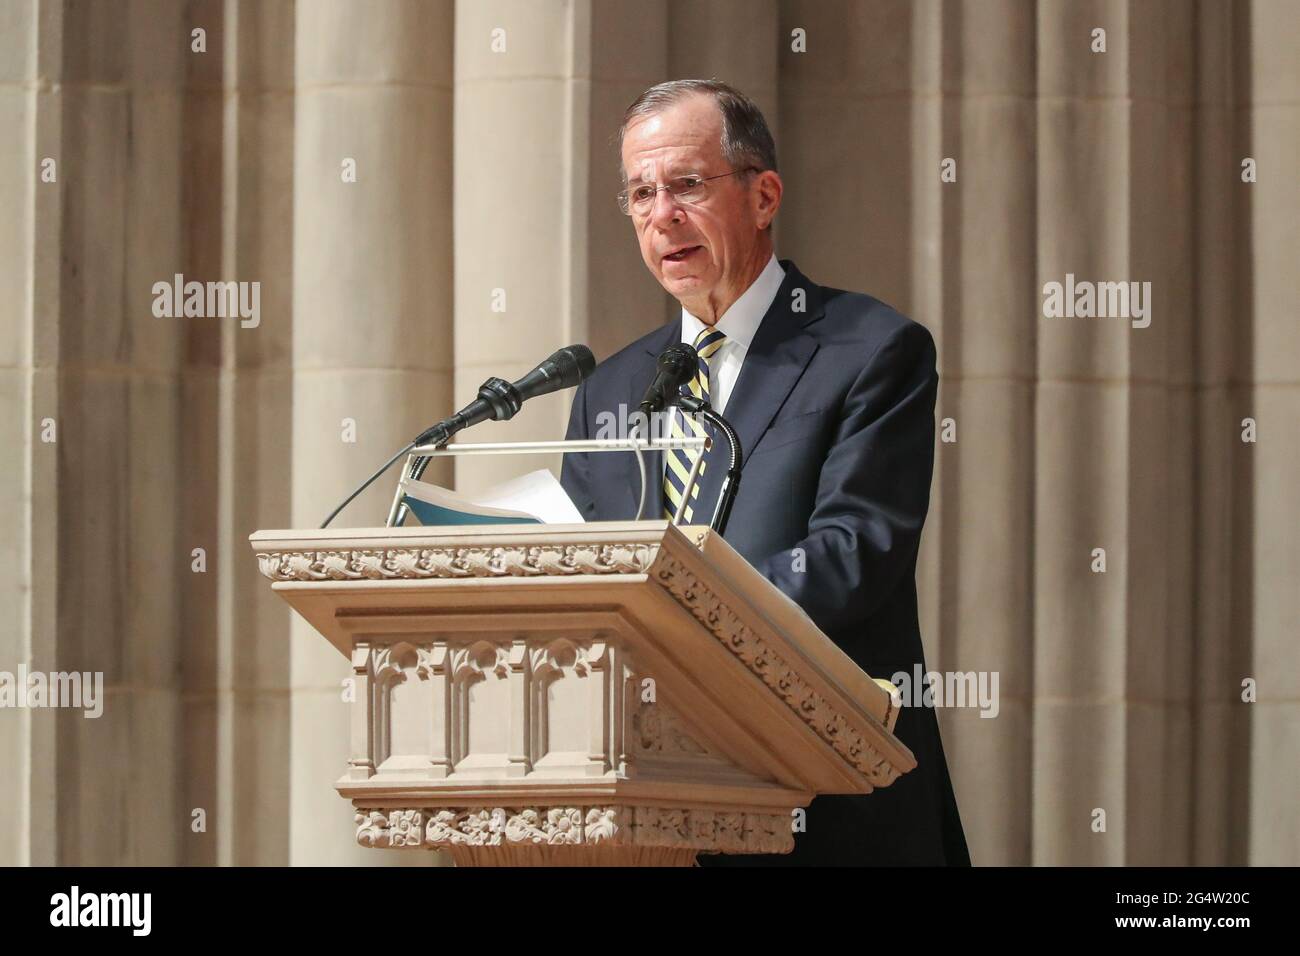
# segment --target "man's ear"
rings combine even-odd
[[[771,170],[765,170],[758,174],[751,194],[754,207],[754,214],[760,229],[765,229],[769,227],[779,208],[783,192],[783,184],[779,174]]]

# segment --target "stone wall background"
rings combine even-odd
[[[270,594],[245,542],[254,528],[316,525],[336,500],[421,427],[469,399],[486,375],[516,376],[559,345],[586,340],[601,357],[673,314],[615,206],[617,158],[610,139],[626,104],[646,85],[677,75],[718,75],[753,94],[774,126],[786,189],[777,248],[818,282],[873,293],[929,326],[940,344],[940,418],[954,419],[958,441],[940,444],[919,580],[930,668],[999,672],[1000,716],[941,710],[946,746],[973,858],[981,864],[1296,864],[1299,860],[1300,674],[1297,223],[1300,219],[1300,6],[1285,0],[568,0],[369,0],[359,3],[276,0],[0,0],[0,448],[0,607],[0,669],[104,671],[105,713],[0,710],[0,864],[431,863],[430,857],[356,848],[348,806],[330,787],[345,765],[346,712],[337,692],[348,665]],[[180,271],[187,279],[261,281],[261,323],[153,317],[151,285]],[[1154,283],[1153,323],[1042,317],[1042,287],[1065,277]],[[561,434],[568,396],[554,396],[475,439]],[[475,459],[429,472],[439,481],[504,477],[536,464]],[[392,483],[380,483],[343,514],[342,524],[381,524]],[[942,158],[957,159],[958,182],[940,183]],[[1107,29],[1107,53],[1090,52],[1093,28]],[[1242,158],[1258,162],[1258,182],[1241,182]],[[1107,573],[1088,570],[1096,547],[1107,549]],[[344,157],[357,160],[357,183],[340,181]],[[342,417],[356,419],[356,443],[340,440]],[[1258,703],[1240,701],[1246,677],[1258,681]],[[1258,421],[1258,442],[1240,440],[1245,417]],[[207,832],[191,832],[192,809],[207,811]],[[1091,831],[1095,807],[1107,809],[1107,833]],[[206,30],[206,53],[191,52],[192,29]],[[57,443],[40,441],[45,418],[57,422]],[[40,179],[45,157],[56,159],[57,182]],[[507,312],[492,311],[493,289],[506,289]]]

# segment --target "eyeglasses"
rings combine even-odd
[[[709,177],[702,177],[698,175],[687,175],[671,179],[663,185],[641,184],[621,191],[617,197],[620,210],[626,215],[644,216],[652,209],[659,191],[664,190],[677,202],[683,204],[697,204],[705,199],[708,193],[707,183],[719,179],[759,170],[752,166]]]

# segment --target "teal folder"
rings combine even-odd
[[[423,501],[408,494],[403,496],[402,500],[423,526],[443,526],[489,524],[513,524],[542,523],[538,519],[524,516],[488,516],[466,513]]]

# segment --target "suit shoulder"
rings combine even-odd
[[[862,347],[872,350],[891,339],[922,349],[934,349],[933,337],[925,326],[903,314],[888,304],[870,295],[825,287],[821,288],[824,318],[808,330],[820,336],[828,337],[840,344],[860,343]]]

